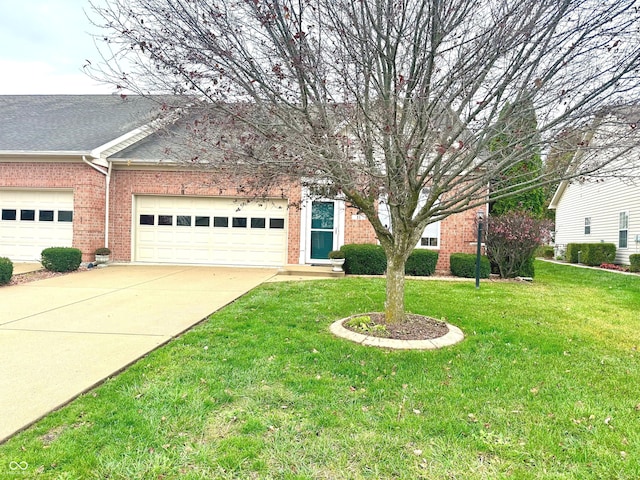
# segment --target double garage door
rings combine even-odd
[[[286,262],[287,240],[287,201],[276,199],[250,201],[230,198],[143,196],[135,196],[134,236],[134,260],[139,262],[263,266],[281,266]]]
[[[38,190],[0,190],[0,256],[9,258],[13,261],[39,261],[43,249],[54,246],[59,247],[72,247],[73,233],[73,195],[72,191]]]

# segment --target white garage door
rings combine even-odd
[[[69,191],[31,190],[0,190],[0,256],[8,257],[13,261],[39,261],[42,250],[49,247],[72,247],[73,231],[73,193]]]
[[[139,262],[263,266],[280,266],[285,263],[287,246],[287,200],[256,200],[248,202],[241,199],[201,197],[136,196],[135,201],[134,260]]]

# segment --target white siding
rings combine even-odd
[[[556,235],[555,240],[557,245],[565,245],[569,243],[594,243],[603,242],[615,244],[617,248],[616,263],[629,264],[629,254],[640,253],[640,243],[636,243],[636,236],[640,234],[640,186],[617,179],[610,178],[604,181],[583,183],[575,182],[568,185],[558,204],[556,211]],[[629,211],[628,247],[622,249],[618,248],[619,232],[619,216],[622,211]],[[591,217],[591,235],[584,235],[584,222],[586,217]]]

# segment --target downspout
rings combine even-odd
[[[105,223],[104,242],[103,246],[108,247],[109,233],[109,213],[110,189],[110,185],[112,166],[112,162],[108,160],[108,166],[107,171],[86,159],[86,155],[82,155],[82,160],[88,165],[105,176]]]

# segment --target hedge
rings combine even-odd
[[[532,256],[527,259],[521,267],[517,275],[520,277],[529,277],[533,278],[535,276],[535,272],[534,263],[535,258]]]
[[[368,244],[348,244],[343,246],[339,249],[345,254],[345,262],[343,266],[345,273],[350,274],[373,275],[384,275],[387,263],[386,256],[382,247],[378,245]]]
[[[409,256],[405,265],[405,272],[407,275],[418,276],[430,276],[434,274],[438,258],[438,253],[437,251],[422,249],[416,249]]]
[[[578,263],[578,252],[583,250],[583,245],[586,244],[578,243],[568,243],[566,247],[565,257],[567,262],[574,263]]]
[[[599,266],[604,263],[612,263],[615,261],[616,251],[616,246],[611,243],[589,243],[582,245],[581,262],[586,265],[591,266]]]
[[[82,258],[82,254],[80,250],[76,248],[64,247],[53,247],[42,250],[41,254],[41,262],[44,268],[50,271],[59,272],[65,272],[77,270],[80,265]]]
[[[640,272],[640,254],[632,254],[629,256],[630,264],[630,271],[633,272]]]
[[[566,260],[571,263],[578,263],[578,260],[583,264],[590,266],[599,266],[604,263],[614,263],[616,252],[616,246],[611,243],[601,243],[571,243],[567,244],[566,253]],[[578,252],[580,252],[580,260],[578,257]]]
[[[554,248],[550,246],[544,245],[539,247],[538,247],[535,253],[536,258],[537,257],[542,257],[548,259],[553,259],[555,254],[554,252]]]
[[[452,275],[459,277],[471,278],[475,278],[476,262],[476,255],[472,254],[458,253],[454,253],[450,255],[450,268]],[[489,259],[485,256],[481,256],[480,267],[480,278],[489,278],[491,268]]]
[[[8,258],[4,257],[0,257],[0,285],[4,285],[8,283],[11,279],[13,272],[13,265],[12,261]]]

